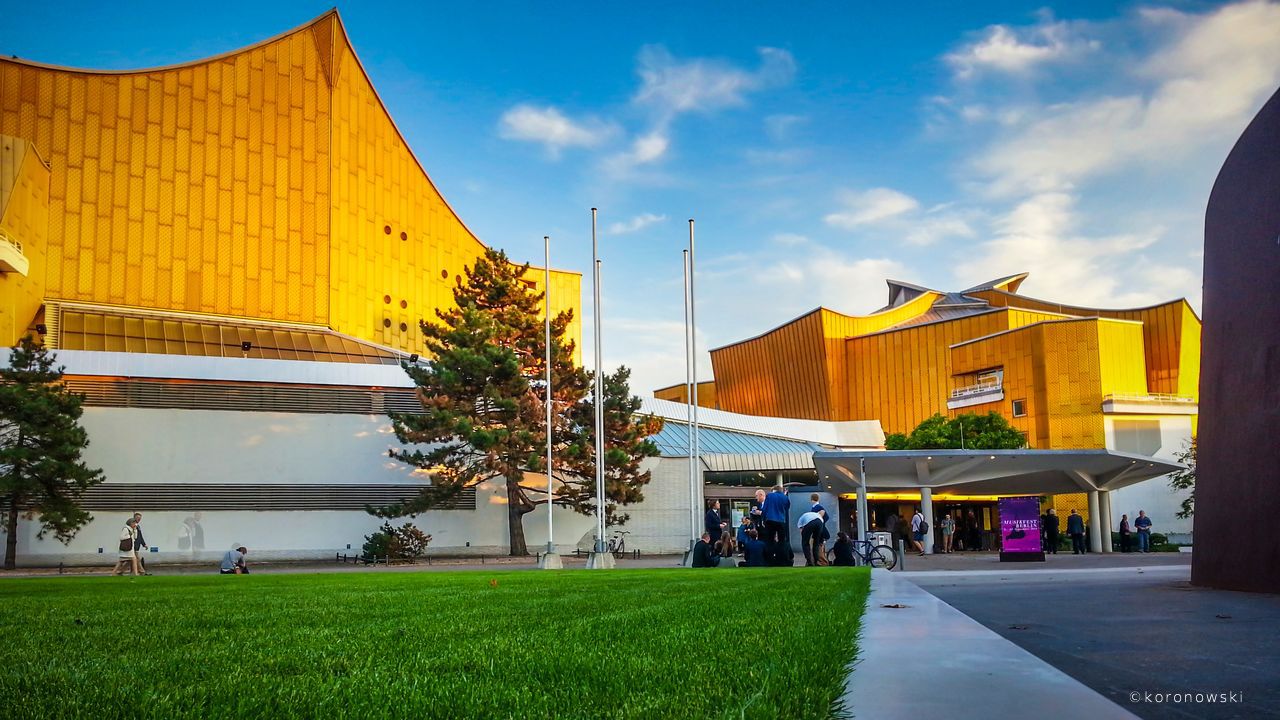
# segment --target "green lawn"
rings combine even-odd
[[[6,717],[289,717],[740,718],[823,718],[836,710],[868,588],[869,575],[861,568],[796,568],[750,571],[633,570],[615,571],[406,573],[78,578],[0,581],[0,713]]]

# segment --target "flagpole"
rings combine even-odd
[[[595,403],[595,448],[596,490],[596,537],[591,558],[588,563],[588,568],[607,568],[613,565],[613,557],[606,552],[606,517],[604,477],[605,463],[602,343],[601,300],[601,263],[598,250],[597,209],[592,207],[593,290],[594,304]]]
[[[551,322],[551,310],[550,295],[551,279],[549,245],[549,236],[544,236],[544,323],[546,432],[547,437],[546,460],[547,486],[547,545],[539,567],[546,569],[557,569],[563,566],[555,550],[553,524],[553,402],[552,379]]]
[[[684,279],[684,315],[686,374],[685,394],[686,408],[687,448],[689,463],[690,531],[690,552],[699,538],[698,521],[701,513],[697,503],[696,480],[696,460],[694,452],[694,439],[692,415],[693,382],[692,377],[692,351],[690,341],[690,281],[689,250],[682,250]]]
[[[695,489],[696,495],[695,512],[702,515],[704,490],[701,476],[700,457],[700,444],[698,418],[698,388],[696,326],[696,264],[694,234],[694,219],[690,218],[689,222],[689,306],[692,390],[691,399],[692,423],[692,433],[693,437],[692,450],[695,460]]]

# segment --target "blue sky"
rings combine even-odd
[[[1213,178],[1235,139],[1280,82],[1280,3],[916,3],[906,12],[881,3],[654,3],[339,4],[353,44],[410,144],[454,208],[481,238],[522,260],[541,260],[541,237],[553,236],[553,265],[586,272],[590,261],[589,207],[601,208],[606,365],[631,365],[637,393],[683,380],[681,261],[689,217],[697,218],[700,347],[714,347],[755,335],[820,305],[852,314],[870,312],[885,303],[887,277],[956,290],[999,276],[1029,270],[1023,293],[1069,303],[1132,307],[1185,296],[1199,309],[1203,212]],[[241,47],[305,22],[329,9],[328,3],[200,4],[4,4],[0,52],[72,66],[122,69],[181,62]]]

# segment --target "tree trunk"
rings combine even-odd
[[[19,511],[17,505],[16,498],[11,497],[9,500],[9,506],[6,521],[6,547],[4,563],[4,569],[8,570],[12,570],[16,568],[16,552],[18,519]]]
[[[510,538],[510,556],[525,556],[529,555],[523,528],[522,517],[531,510],[527,499],[521,491],[518,482],[507,480],[509,534]]]

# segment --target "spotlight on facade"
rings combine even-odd
[[[37,333],[43,335],[47,334],[48,330],[47,326],[44,324],[38,324],[34,326]]]
[[[243,353],[249,353],[253,346],[251,341],[242,341],[241,345],[241,349]]]
[[[409,364],[416,364],[419,359],[419,355],[415,353],[409,356]]]

